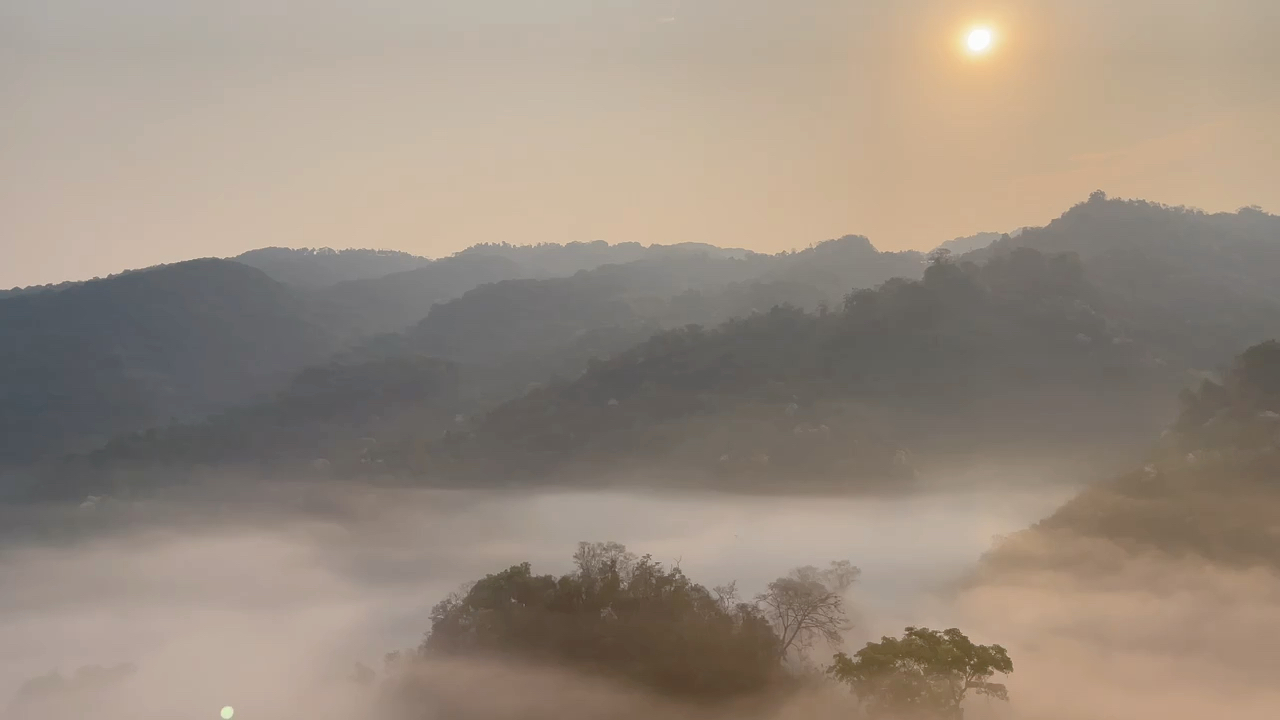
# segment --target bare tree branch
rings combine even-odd
[[[780,638],[779,658],[783,659],[793,652],[803,655],[819,637],[833,646],[838,646],[843,642],[842,633],[850,628],[843,597],[861,572],[847,561],[837,561],[824,571],[811,566],[794,569],[787,577],[777,579],[769,584],[767,591],[757,596],[756,601]]]

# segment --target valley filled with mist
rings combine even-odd
[[[225,718],[424,720],[528,718],[826,718],[1074,720],[1270,717],[1280,705],[1280,457],[1280,217],[1253,208],[1215,214],[1096,193],[1044,226],[952,239],[931,253],[883,251],[854,235],[775,255],[702,244],[483,244],[438,260],[393,251],[266,248],[228,259],[204,259],[0,294],[0,717],[10,720]]]

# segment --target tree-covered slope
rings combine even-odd
[[[1113,200],[1097,192],[1089,200],[1074,207],[1045,227],[1029,229],[966,257],[979,261],[1022,246],[1052,253],[1071,252],[1079,256],[1087,274],[1099,293],[1098,308],[1128,327],[1134,337],[1168,349],[1192,364],[1215,368],[1246,347],[1280,333],[1280,218],[1248,207],[1236,213],[1211,214],[1140,201]]]
[[[291,291],[255,269],[225,260],[198,260],[89,282],[56,292],[32,294],[0,300],[0,428],[0,463],[20,462],[46,454],[89,448],[120,432],[164,424],[172,418],[197,417],[243,401],[272,388],[291,372],[323,357],[334,348],[328,335],[309,320],[307,308]]]
[[[1280,344],[1270,340],[1241,353],[1221,383],[1206,379],[1197,389],[1183,392],[1181,413],[1141,468],[1092,486],[1031,529],[1006,539],[984,560],[983,571],[989,575],[1047,568],[1106,572],[1118,557],[1104,548],[1116,545],[1131,552],[1152,553],[1228,566],[1280,568]]]
[[[399,251],[366,249],[296,248],[269,247],[248,251],[231,259],[259,269],[278,281],[297,288],[314,289],[329,287],[340,283],[381,277],[395,273],[417,269],[431,263],[430,259]]]
[[[655,458],[687,448],[704,466],[746,455],[767,463],[851,472],[890,466],[904,445],[989,443],[991,447],[1122,434],[1132,438],[1158,427],[1163,403],[1158,399],[1185,378],[1126,337],[1090,304],[1095,294],[1075,259],[1023,249],[983,265],[936,260],[922,281],[892,280],[878,289],[853,292],[838,311],[811,313],[785,307],[737,319],[713,329],[693,327],[667,332],[610,359],[596,362],[576,380],[534,391],[491,411],[472,433],[443,448],[460,463],[549,470],[568,462]],[[1119,399],[1124,407],[1103,412]]]

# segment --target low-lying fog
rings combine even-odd
[[[0,551],[0,710],[22,682],[57,669],[67,676],[80,666],[135,663],[139,670],[110,702],[94,704],[94,718],[215,718],[223,705],[235,705],[237,718],[285,720],[372,717],[347,681],[356,660],[379,670],[383,653],[419,643],[432,605],[462,583],[526,560],[540,573],[565,573],[579,540],[616,540],[667,563],[678,563],[692,579],[709,587],[735,579],[746,598],[792,567],[847,558],[864,570],[852,597],[860,626],[848,636],[852,647],[910,624],[959,625],[978,640],[1008,645],[1018,668],[1011,681],[1016,717],[1131,718],[1136,707],[1160,707],[1161,718],[1212,717],[1228,701],[1252,718],[1264,707],[1279,708],[1274,690],[1237,666],[1280,670],[1277,652],[1254,647],[1261,633],[1280,631],[1280,585],[1272,576],[1144,565],[1152,576],[1180,579],[1146,595],[1131,588],[1086,588],[1068,578],[1047,576],[1005,587],[984,586],[947,600],[931,592],[969,570],[997,536],[1020,530],[1049,513],[1076,490],[1068,485],[1006,482],[1011,476],[977,490],[966,484],[912,496],[870,498],[566,492],[473,492],[350,488],[300,493],[295,485],[263,488],[258,503],[239,497],[113,502],[58,513],[60,533],[7,537]],[[516,682],[472,674],[449,685],[451,691],[487,694],[479,685]],[[62,710],[51,717],[72,720],[82,711]]]

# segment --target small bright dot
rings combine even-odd
[[[993,38],[993,34],[991,30],[987,28],[978,28],[971,31],[967,37],[967,45],[970,51],[977,53],[986,51],[991,45]]]
[[[232,720],[235,714],[235,709],[231,706],[226,706],[221,709],[220,713],[220,717],[224,720]]]

